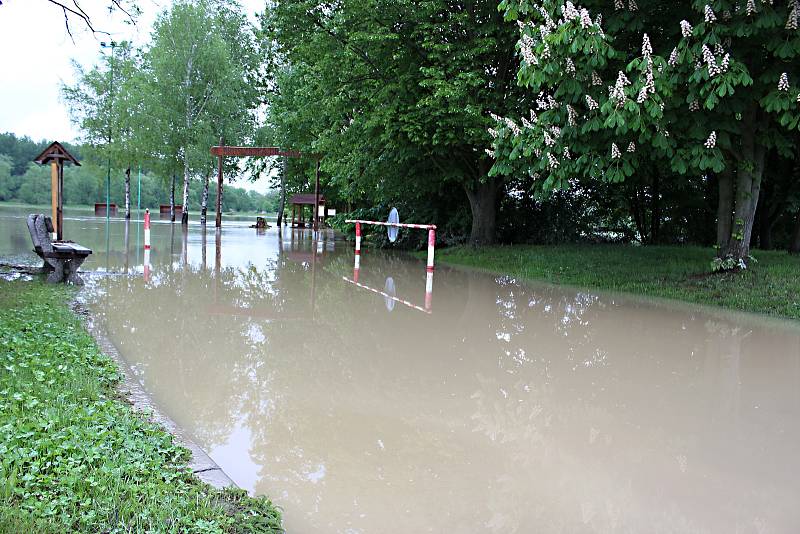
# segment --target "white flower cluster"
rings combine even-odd
[[[559,165],[559,161],[550,153],[547,154],[548,158],[548,167],[552,170],[553,170],[557,169]]]
[[[784,92],[788,92],[789,86],[788,74],[785,72],[780,75],[780,77],[778,83],[778,90]]]
[[[638,93],[637,102],[641,104],[646,100],[649,94],[654,94],[655,92],[653,71],[652,52],[652,48],[649,37],[645,32],[643,38],[642,51],[643,57],[647,63],[645,75],[645,83]]]
[[[529,35],[523,34],[520,41],[520,51],[524,62],[529,66],[537,65],[539,64],[538,59],[533,52],[533,49],[535,45],[534,39]]]
[[[611,148],[611,158],[614,159],[618,159],[621,157],[621,153],[616,143],[612,143]]]
[[[704,8],[704,19],[706,23],[712,23],[716,21],[716,17],[710,5],[706,4]]]
[[[627,148],[627,152],[630,153],[634,153],[636,149],[635,143],[631,141],[628,146]]]
[[[625,5],[623,0],[614,0],[614,6],[615,10],[620,10],[624,9]]]
[[[568,57],[565,61],[565,71],[570,74],[575,74],[576,70],[574,63],[572,59]]]
[[[577,114],[575,110],[571,105],[567,105],[566,107],[567,111],[567,120],[569,125],[571,126],[575,126],[576,124],[576,118]]]
[[[486,154],[490,157],[490,158],[495,159],[495,153],[493,150],[489,149],[485,149]]]
[[[672,67],[676,66],[678,58],[678,50],[676,46],[671,53],[669,57],[668,64]]]
[[[591,96],[587,95],[586,94],[585,99],[589,110],[594,110],[599,108],[598,104]]]
[[[559,106],[558,102],[550,95],[545,95],[544,92],[540,92],[537,96],[536,103],[539,110],[557,109]]]
[[[489,128],[488,131],[488,132],[494,140],[495,139],[497,138],[499,134],[498,134],[497,130],[493,128]]]
[[[547,130],[543,130],[543,136],[544,144],[549,147],[553,146],[555,144],[555,140],[553,138]]]
[[[693,112],[699,111],[700,107],[699,101],[697,100],[692,100],[689,104],[689,110]]]
[[[579,21],[580,26],[584,29],[590,28],[593,24],[591,17],[587,9],[583,8],[580,6],[575,6],[571,1],[567,0],[567,1],[562,8],[562,13],[564,18],[563,22],[575,20]]]
[[[624,103],[626,99],[625,91],[624,90],[625,86],[630,85],[630,82],[623,72],[619,70],[617,79],[614,86],[608,86],[609,93],[609,97],[611,100],[616,102],[617,107],[621,107]]]
[[[687,21],[683,19],[680,23],[681,31],[683,37],[687,38],[692,36],[692,28],[691,24]]]
[[[729,54],[725,54],[719,65],[717,65],[716,58],[707,45],[703,44],[702,49],[703,60],[708,68],[709,74],[712,78],[727,71],[729,67],[730,59]]]
[[[634,12],[638,10],[638,6],[635,0],[629,0],[628,5],[628,7],[629,11]]]
[[[573,159],[571,157],[571,154],[568,147],[565,146],[563,149],[563,155],[565,159],[569,160]]]
[[[507,117],[503,119],[508,128],[512,131],[515,136],[518,136],[521,132],[521,131],[518,125],[511,119]]]
[[[757,10],[755,0],[748,0],[746,6],[746,12],[748,16],[752,16]]]
[[[711,149],[715,148],[717,137],[716,131],[712,131],[707,139],[704,144],[705,148],[707,149]]]
[[[603,84],[602,80],[596,71],[592,71],[591,77],[591,81],[593,86],[599,86]]]
[[[790,0],[788,4],[789,12],[786,24],[784,29],[791,30],[798,30],[798,4],[797,0]]]

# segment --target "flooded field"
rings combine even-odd
[[[194,437],[239,485],[255,493],[270,495],[284,510],[288,532],[565,532],[788,533],[800,531],[800,327],[793,323],[678,304],[521,282],[508,278],[438,266],[428,295],[424,261],[396,253],[365,250],[358,273],[354,273],[352,245],[327,232],[315,240],[309,230],[249,230],[250,221],[230,222],[219,234],[210,227],[153,224],[153,250],[145,267],[141,225],[114,220],[106,235],[105,218],[67,218],[65,236],[95,249],[85,269],[128,275],[88,276],[83,298],[97,312],[117,347],[159,405]],[[0,207],[0,258],[37,263],[20,212]]]

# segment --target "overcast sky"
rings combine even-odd
[[[81,134],[72,123],[59,94],[61,83],[74,83],[73,59],[86,67],[95,64],[102,52],[99,42],[110,39],[102,34],[92,35],[81,21],[73,17],[70,25],[76,42],[71,40],[65,28],[63,12],[46,0],[2,0],[0,7],[0,132],[11,132],[38,140],[75,141]],[[108,13],[109,0],[80,0],[80,4],[91,17],[95,28],[111,32],[115,41],[128,40],[139,46],[148,41],[153,22],[160,11],[172,3],[168,0],[138,0],[143,13],[135,26],[125,23],[126,17],[118,12]],[[254,12],[263,10],[265,0],[240,0],[247,14],[254,20]],[[252,189],[265,191],[267,179],[262,179]]]

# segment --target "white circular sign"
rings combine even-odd
[[[394,243],[397,239],[399,231],[399,227],[395,226],[387,226],[387,235],[390,242]],[[388,218],[387,223],[391,225],[400,223],[399,216],[398,212],[396,208],[392,208]]]

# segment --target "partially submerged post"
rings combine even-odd
[[[34,160],[37,164],[44,165],[50,162],[51,168],[51,185],[52,219],[57,240],[63,240],[63,165],[65,161],[69,162],[77,166],[81,166],[78,160],[74,157],[58,142],[53,142],[38,156]]]

